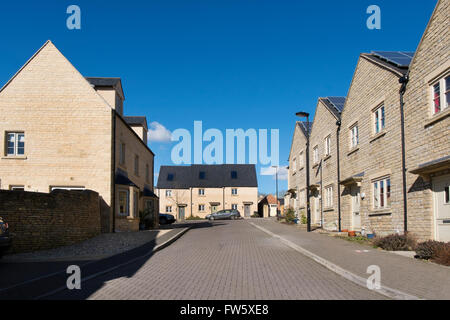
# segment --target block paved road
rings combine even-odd
[[[299,299],[386,299],[380,295],[345,279],[292,249],[251,225],[245,220],[238,221],[215,221],[190,230],[173,244],[149,257],[144,258],[103,275],[82,283],[82,290],[63,290],[45,299],[169,299],[206,300],[213,299],[238,300],[242,299],[257,300],[276,299],[280,300]]]

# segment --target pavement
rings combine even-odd
[[[407,295],[421,299],[450,299],[450,267],[442,266],[426,261],[415,259],[368,246],[354,243],[324,234],[314,233],[309,233],[293,226],[266,219],[252,219],[251,223],[285,240],[294,244],[326,261],[325,264],[336,266],[358,277],[367,279],[369,275],[367,271],[369,266],[379,266],[381,273],[381,285]]]

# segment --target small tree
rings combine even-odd
[[[286,222],[290,223],[294,222],[294,221],[296,218],[295,211],[291,208],[287,209],[287,210],[285,214],[285,218]]]

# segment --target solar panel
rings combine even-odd
[[[414,55],[414,52],[392,51],[372,51],[371,53],[379,57],[380,58],[392,63],[398,66],[399,67],[408,67]]]
[[[327,98],[334,107],[340,112],[343,110],[346,99],[345,97],[327,97]]]

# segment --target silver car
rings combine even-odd
[[[240,212],[238,210],[228,209],[227,210],[223,210],[207,215],[205,218],[211,221],[216,220],[222,220],[229,219],[233,220],[241,218]]]

